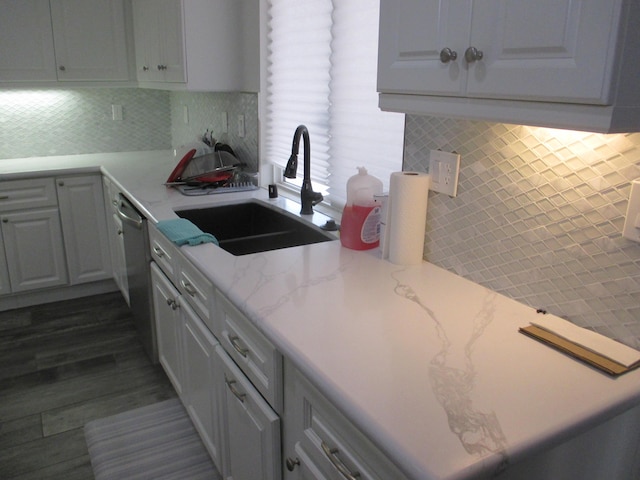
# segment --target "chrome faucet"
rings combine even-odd
[[[304,146],[304,173],[301,191],[301,203],[302,205],[301,214],[313,214],[313,206],[317,204],[323,200],[323,195],[318,192],[314,192],[312,188],[310,170],[310,147],[309,134],[306,126],[300,124],[295,131],[293,139],[292,150],[292,154],[288,161],[283,174],[286,178],[296,178],[298,156],[300,137],[302,134]]]

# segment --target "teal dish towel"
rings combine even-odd
[[[205,243],[210,243],[219,244],[217,239],[212,235],[202,231],[190,221],[182,218],[160,221],[156,225],[161,232],[174,243],[179,246],[186,245],[197,245]]]

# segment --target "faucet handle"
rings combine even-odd
[[[312,206],[313,204],[314,206],[323,201],[323,195],[319,192],[311,192],[312,194],[312,199],[311,197],[312,202]]]

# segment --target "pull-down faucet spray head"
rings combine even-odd
[[[304,145],[304,173],[301,191],[301,203],[302,205],[301,214],[313,214],[313,206],[322,201],[323,197],[321,193],[313,191],[311,181],[310,168],[310,147],[309,134],[305,125],[299,125],[294,134],[292,148],[292,153],[288,161],[283,174],[287,178],[296,178],[297,168],[300,137],[302,136]]]

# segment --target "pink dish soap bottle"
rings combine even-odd
[[[345,247],[356,250],[365,250],[378,247],[380,239],[380,226],[381,208],[375,201],[374,196],[382,194],[383,185],[380,180],[368,174],[366,168],[358,166],[358,174],[349,178],[347,182],[347,203],[342,214],[340,233],[341,244]]]

